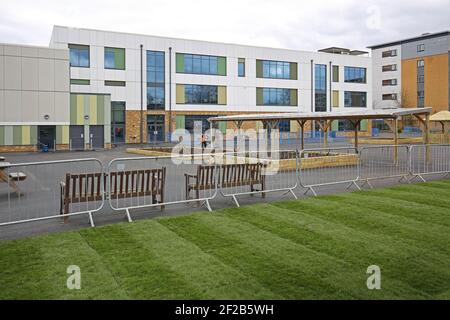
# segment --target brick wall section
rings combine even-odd
[[[4,153],[21,152],[32,152],[36,151],[36,146],[34,145],[27,145],[23,146],[15,145],[9,145],[5,146],[0,146],[0,153]]]
[[[125,131],[126,137],[126,143],[140,143],[140,120],[141,116],[139,110],[127,110],[126,113],[126,126]],[[147,137],[147,130],[146,117],[144,117],[143,128],[144,133],[143,142],[146,143]]]

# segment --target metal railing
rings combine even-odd
[[[298,185],[298,152],[294,150],[280,150],[268,152],[257,151],[241,152],[230,152],[215,156],[216,162],[219,172],[220,177],[218,185],[220,193],[223,197],[229,197],[233,199],[237,207],[241,207],[240,206],[237,196],[260,194],[263,198],[267,193],[282,192],[289,193],[297,200],[297,196],[294,192]]]
[[[75,196],[80,192],[80,188],[84,190],[89,187],[87,176],[96,173],[103,175],[102,163],[96,159],[75,159],[73,160],[65,160],[38,162],[11,164],[0,170],[1,179],[0,190],[0,226],[35,221],[58,218],[67,218],[72,216],[88,214],[90,225],[94,226],[93,213],[100,211],[104,205],[104,198],[96,201],[80,201],[68,204],[68,212],[63,212],[64,193],[62,186],[66,181],[66,174],[76,174],[82,176],[81,182],[71,185],[70,194]],[[104,187],[102,182],[98,187],[100,194],[104,194]]]
[[[160,207],[163,211],[166,206],[170,205],[195,203],[205,206],[211,212],[210,200],[214,199],[217,193],[217,171],[214,161],[214,154],[195,154],[193,155],[135,157],[114,159],[108,163],[107,173],[108,177],[107,182],[108,201],[113,211],[125,211],[128,220],[132,222],[130,211],[138,208]],[[205,170],[199,174],[201,165]]]
[[[430,175],[443,174],[446,178],[450,173],[450,145],[439,144],[441,145],[414,145],[410,147],[410,165],[409,163],[411,177],[410,182],[417,178],[425,182],[426,182],[425,176]]]
[[[336,148],[330,147],[328,148],[306,149],[300,151],[299,156],[299,185],[306,189],[304,195],[310,191],[314,196],[317,196],[316,188],[318,187],[341,184],[348,184],[349,189],[352,185],[359,189],[357,182],[359,179],[359,157],[358,150],[353,147],[338,147]]]
[[[362,147],[360,150],[360,177],[359,179],[362,183],[361,187],[367,184],[370,188],[374,188],[370,181],[391,178],[399,178],[399,182],[403,180],[408,181],[408,177],[410,173],[410,165],[411,161],[410,154],[410,147],[406,145],[399,145],[395,146],[391,145],[381,145],[379,146],[374,146]]]

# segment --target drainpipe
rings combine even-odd
[[[329,99],[330,113],[332,110],[332,61],[330,61],[329,64],[329,71],[330,69],[329,76]]]
[[[169,142],[171,142],[172,130],[172,47],[169,47]]]
[[[143,112],[144,114],[143,105],[143,59],[143,46],[141,43],[140,48],[140,82],[141,91],[140,89],[141,95],[140,115],[140,144],[143,144]]]

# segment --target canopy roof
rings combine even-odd
[[[340,119],[353,120],[376,119],[396,119],[402,116],[415,115],[421,115],[430,114],[433,108],[391,108],[389,109],[381,109],[357,111],[327,112],[307,112],[285,113],[263,114],[250,114],[214,117],[207,119],[212,122],[217,121],[259,121],[282,120],[297,120],[301,121],[312,120],[331,120]]]
[[[432,121],[443,122],[450,122],[450,111],[442,111],[430,116],[430,120]]]

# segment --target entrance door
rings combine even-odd
[[[148,115],[147,117],[148,135],[148,143],[159,143],[164,142],[165,138],[165,117],[162,115]]]
[[[104,148],[104,127],[101,125],[91,125],[89,128],[91,145],[91,148],[96,149],[100,149]]]
[[[72,150],[83,150],[85,149],[84,136],[84,126],[80,125],[72,125],[74,126],[70,126],[69,131],[70,141],[70,145]]]
[[[43,145],[47,145],[48,149],[50,150],[54,150],[55,146],[56,134],[56,127],[54,126],[38,126],[38,143],[39,149],[43,149]]]

